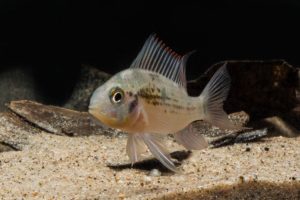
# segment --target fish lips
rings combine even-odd
[[[129,121],[129,118],[127,117],[120,121],[121,120],[117,117],[117,113],[114,111],[105,112],[101,112],[101,109],[98,107],[96,107],[90,106],[88,112],[93,116],[104,124],[111,127],[116,128],[122,128],[127,125],[128,125]]]

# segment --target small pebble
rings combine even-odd
[[[249,152],[251,150],[250,147],[248,147],[244,150],[247,152]]]
[[[269,147],[265,147],[264,149],[265,151],[269,151]]]
[[[120,200],[121,199],[125,199],[125,194],[121,193],[119,195]]]
[[[149,176],[151,176],[156,177],[161,176],[161,172],[157,169],[153,169],[149,172]]]
[[[239,176],[239,181],[240,183],[244,183],[245,182],[245,178],[243,176]]]
[[[145,182],[151,182],[152,181],[151,177],[147,176],[145,176],[144,179]]]

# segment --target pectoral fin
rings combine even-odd
[[[187,149],[192,150],[200,150],[208,147],[208,144],[204,137],[200,134],[193,128],[191,124],[184,129],[174,134],[174,136],[177,142],[182,145]]]
[[[127,145],[126,150],[132,164],[132,165],[136,162],[140,160],[140,157],[142,153],[146,152],[146,147],[144,143],[142,138],[137,134],[129,134],[128,137]]]

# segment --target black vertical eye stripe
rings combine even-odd
[[[134,94],[130,91],[126,93],[130,96],[128,97],[130,97]]]
[[[136,107],[138,103],[138,99],[137,95],[134,95],[134,100],[129,103],[129,113],[133,112],[134,108]]]

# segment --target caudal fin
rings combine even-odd
[[[226,99],[228,95],[230,88],[231,79],[226,68],[226,63],[218,69],[213,76],[204,89],[199,98],[201,98],[203,112],[204,116],[204,120],[222,129],[240,129],[240,127],[236,126],[230,122],[227,115],[223,109],[223,103]]]

